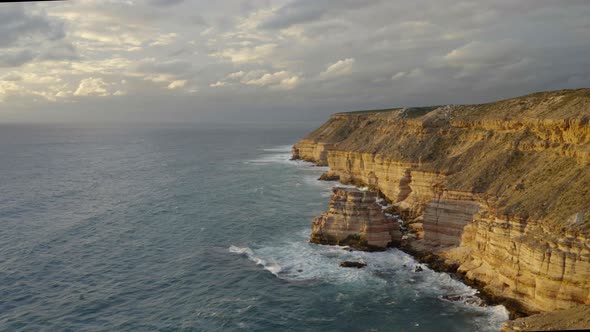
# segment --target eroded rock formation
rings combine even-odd
[[[365,191],[354,188],[348,188],[334,187],[328,211],[313,220],[312,227],[311,242],[321,244],[344,245],[363,250],[381,250],[394,243],[398,243],[401,239],[401,233],[399,229],[399,223],[392,218],[387,217],[383,212],[381,206],[376,203],[377,195],[374,191]]]
[[[391,201],[410,229],[421,233],[402,244],[408,249],[417,253],[434,254],[492,295],[513,301],[525,314],[569,308],[581,304],[590,304],[590,88],[539,93],[488,104],[395,109],[385,111],[340,113],[334,115],[323,125],[296,144],[293,149],[293,157],[329,166],[327,177],[338,178],[344,183],[368,186],[379,191]]]

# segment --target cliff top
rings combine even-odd
[[[512,120],[519,119],[565,119],[590,117],[590,88],[538,92],[531,94],[488,103],[465,105],[445,105],[418,107],[403,107],[384,109],[355,111],[335,113],[333,117],[348,116],[371,115],[391,116],[400,120],[407,119],[421,119],[435,110],[447,109],[447,116],[451,115],[462,118],[474,120],[487,118],[492,119]]]

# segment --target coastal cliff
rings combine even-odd
[[[514,309],[526,314],[565,309],[590,302],[590,89],[545,92],[481,105],[454,105],[342,113],[335,114],[319,128],[298,142],[293,149],[292,157],[330,167],[324,178],[339,179],[342,183],[366,186],[377,191],[390,200],[412,233],[401,247],[418,255],[433,255],[487,293],[512,304]]]

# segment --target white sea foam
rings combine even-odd
[[[232,245],[229,248],[229,252],[233,253],[247,256],[250,260],[261,266],[266,270],[272,273],[273,275],[278,276],[278,274],[282,269],[280,265],[275,262],[269,262],[255,255],[251,248],[245,247],[239,247]]]
[[[239,247],[232,245],[229,248],[229,252],[239,254],[253,254],[250,248],[246,247]]]
[[[397,249],[390,249],[384,252],[371,253],[358,251],[350,251],[345,247],[315,245],[308,242],[309,230],[305,230],[282,242],[252,248],[231,246],[229,251],[247,256],[250,260],[281,279],[294,282],[307,281],[319,281],[333,284],[350,285],[357,287],[389,287],[412,292],[415,298],[427,297],[436,298],[465,309],[482,313],[477,323],[483,330],[488,330],[493,326],[497,327],[508,318],[508,313],[503,306],[483,307],[476,296],[477,290],[464,284],[445,273],[438,273],[417,262],[409,255]],[[366,267],[362,269],[343,268],[338,265],[343,261],[357,261],[367,263]],[[416,266],[421,266],[423,270],[419,272],[414,271]],[[444,298],[452,297],[452,301]]]
[[[261,149],[264,151],[267,152],[286,152],[290,153],[292,149],[293,145],[282,145],[276,147],[270,148]]]
[[[297,160],[291,160],[291,151],[292,145],[283,145],[270,148],[260,149],[264,152],[258,158],[246,161],[243,163],[264,164],[274,164],[278,163],[296,165],[301,165],[305,162]]]
[[[296,165],[301,163],[301,161],[291,160],[291,153],[267,153],[258,157],[257,159],[249,160],[245,163],[264,164],[283,163]]]

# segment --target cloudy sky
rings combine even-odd
[[[221,0],[215,1],[181,0],[73,0],[65,2],[0,4],[0,122],[19,121],[201,121],[279,119],[301,120],[320,119],[335,111],[403,106],[482,102],[543,90],[590,86],[590,1],[498,0],[491,1],[421,0],[298,0]]]

